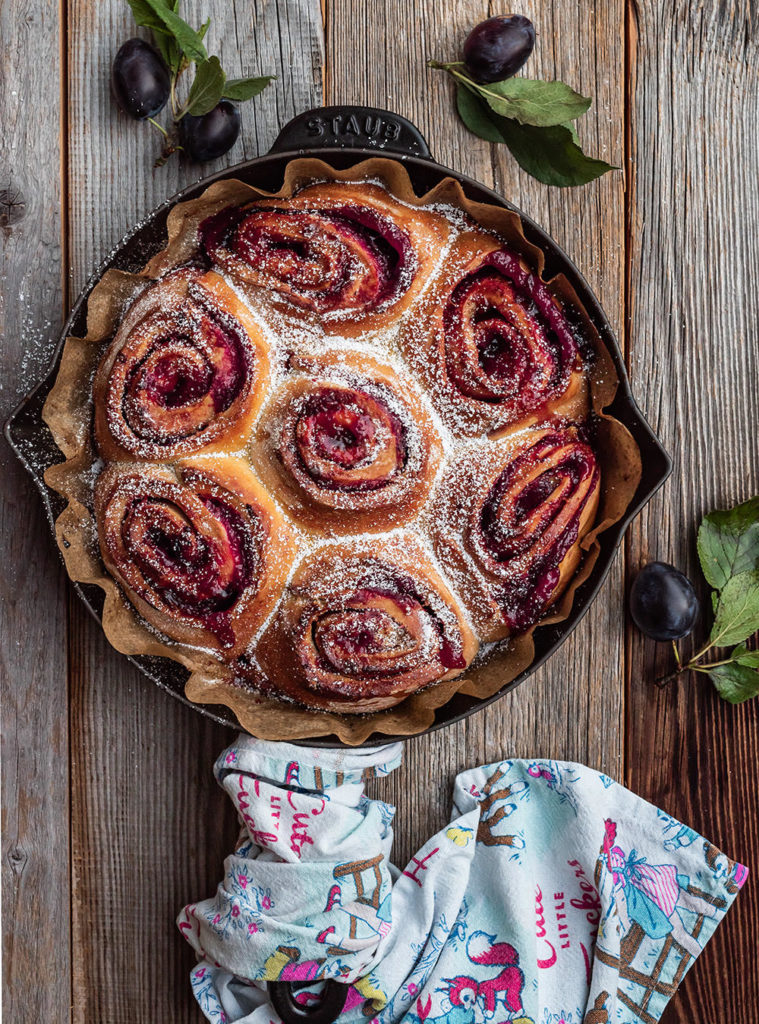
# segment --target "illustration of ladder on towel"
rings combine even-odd
[[[319,934],[319,942],[333,942],[328,951],[331,956],[363,949],[376,944],[379,937],[386,935],[390,928],[390,887],[385,897],[381,900],[383,876],[380,866],[384,859],[381,854],[372,858],[345,863],[334,868],[333,875],[336,881],[330,890],[324,912],[336,910],[346,915],[349,920],[347,934],[338,935],[336,926],[331,925]],[[350,899],[345,890],[352,885],[356,894]]]

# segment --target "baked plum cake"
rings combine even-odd
[[[175,647],[191,669],[201,656],[229,686],[316,710],[354,714],[385,710],[428,687],[463,679],[473,662],[528,631],[550,612],[577,574],[584,539],[597,523],[601,475],[590,395],[594,342],[583,335],[583,317],[531,262],[535,251],[478,224],[467,211],[444,202],[412,203],[398,198],[379,182],[316,181],[290,195],[220,203],[186,224],[182,260],[151,278],[147,272],[114,323],[92,381],[96,470],[91,496],[100,554],[111,577],[158,641]]]

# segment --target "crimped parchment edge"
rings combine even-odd
[[[124,305],[151,280],[191,258],[197,250],[197,227],[201,220],[232,202],[244,202],[259,197],[285,197],[312,180],[381,181],[395,197],[412,206],[444,204],[461,209],[487,230],[494,231],[517,249],[542,278],[545,264],[544,252],[526,239],[518,214],[498,206],[469,201],[459,181],[447,177],[423,196],[416,195],[405,167],[397,160],[373,157],[341,171],[316,158],[297,158],[288,163],[282,188],[274,194],[231,178],[213,184],[198,198],[176,204],[167,218],[168,244],[137,275],[109,269],[93,290],[88,300],[86,337],[67,339],[55,383],[42,414],[66,460],[47,470],[45,482],[69,501],[56,522],[56,537],[72,580],[96,584],[104,591],[103,628],[113,647],[128,655],[163,655],[179,662],[191,672],[184,691],[192,703],[225,705],[234,713],[243,728],[262,739],[301,740],[334,734],[349,746],[365,742],[373,733],[414,736],[433,724],[436,711],[458,692],[486,700],[529,667],[535,656],[533,631],[540,626],[565,620],[570,613],[576,589],[589,577],[600,552],[599,535],[623,517],[633,498],[641,476],[641,453],[626,427],[604,411],[615,396],[620,381],[608,350],[567,278],[561,273],[546,282],[560,299],[581,318],[583,331],[597,354],[590,373],[591,404],[596,416],[602,492],[596,527],[582,540],[583,560],[575,576],[550,615],[526,633],[498,644],[459,678],[428,687],[386,711],[361,716],[314,711],[260,695],[228,680],[229,671],[211,655],[165,640],[140,619],[102,563],[90,500],[91,489],[99,464],[92,440],[91,381],[104,344],[112,335]]]

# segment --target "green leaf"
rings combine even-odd
[[[155,32],[166,33],[166,27],[156,14],[153,9],[146,0],[128,0],[135,21],[138,26],[148,28]]]
[[[579,138],[575,124],[571,121],[564,123],[564,125],[570,132],[574,143],[579,146],[580,145]]]
[[[710,636],[710,643],[715,646],[722,647],[730,646],[744,641],[759,629],[759,570],[749,571],[731,577],[720,592],[716,610],[715,619]]]
[[[173,35],[182,51],[188,58],[198,63],[206,62],[208,56],[201,37],[194,29],[165,4],[164,0],[141,0],[155,13],[162,24]]]
[[[476,86],[477,90],[486,100],[491,109],[502,116],[516,120],[520,123],[541,127],[562,125],[584,114],[591,105],[591,100],[578,94],[563,82],[534,80],[513,77],[503,81]]]
[[[153,41],[162,58],[173,76],[177,71],[181,61],[181,52],[179,46],[174,37],[146,0],[127,0],[130,6],[137,25],[151,29]],[[173,9],[176,10],[179,0],[174,0]],[[168,10],[172,9],[164,3],[163,6]]]
[[[231,79],[227,80],[224,86],[223,96],[228,99],[242,102],[250,99],[261,93],[276,76],[262,76],[249,78]]]
[[[171,37],[164,33],[158,30],[153,30],[153,41],[162,58],[171,72],[171,44],[176,45]]]
[[[189,67],[191,62],[188,59],[186,55],[180,55],[180,58],[177,70],[179,76]],[[204,39],[210,25],[210,19],[207,19],[201,26],[198,31],[198,35],[201,39]],[[178,0],[174,1],[178,3]]]
[[[739,664],[730,663],[712,669],[709,674],[721,697],[731,703],[736,704],[759,695],[759,673],[755,669]]]
[[[613,168],[606,162],[589,158],[583,153],[576,140],[576,132],[573,125],[560,125],[543,128],[521,125],[517,121],[497,115],[483,99],[465,84],[460,82],[457,86],[457,106],[460,117],[470,131],[487,141],[506,143],[520,166],[534,177],[548,185],[569,186],[584,184]]]
[[[212,110],[219,102],[224,94],[225,76],[217,56],[212,56],[206,61],[198,65],[193,83],[188,97],[186,112],[194,116],[203,116]]]
[[[759,495],[730,510],[713,512],[705,517],[698,531],[697,546],[702,569],[707,582],[716,589],[722,589],[730,577],[748,571],[759,568]]]
[[[456,97],[458,113],[467,128],[475,134],[489,142],[504,143],[504,137],[498,126],[501,119],[491,111],[487,104],[475,93],[461,83],[458,83]]]
[[[591,158],[585,155],[580,147],[573,139],[571,131],[563,125],[540,127],[520,124],[514,120],[503,118],[499,124],[505,141],[514,157],[522,168],[538,180],[546,184],[562,187],[583,185],[599,177],[614,167],[604,161]]]
[[[748,651],[744,643],[732,650],[732,660],[743,666],[759,669],[759,650]]]
[[[153,29],[153,35],[154,41],[170,71],[173,76],[178,72],[183,60],[180,48],[174,37],[159,31]]]

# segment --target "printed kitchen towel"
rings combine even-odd
[[[184,907],[177,924],[200,958],[190,980],[203,1014],[214,1024],[267,1024],[278,1019],[266,996],[267,980],[314,982],[297,991],[300,1002],[316,999],[323,979],[336,978],[350,986],[341,1023],[397,1024],[505,1024],[635,1024],[655,1022],[744,883],[748,872],[693,831],[607,777],[578,764],[544,760],[507,760],[461,773],[455,781],[452,820],[399,871],[390,862],[394,808],[364,795],[363,781],[389,773],[401,760],[401,744],[356,751],[316,749],[259,741],[243,734],[216,762],[216,776],[236,806],[243,827],[237,849],[225,862],[225,876],[213,898]]]

